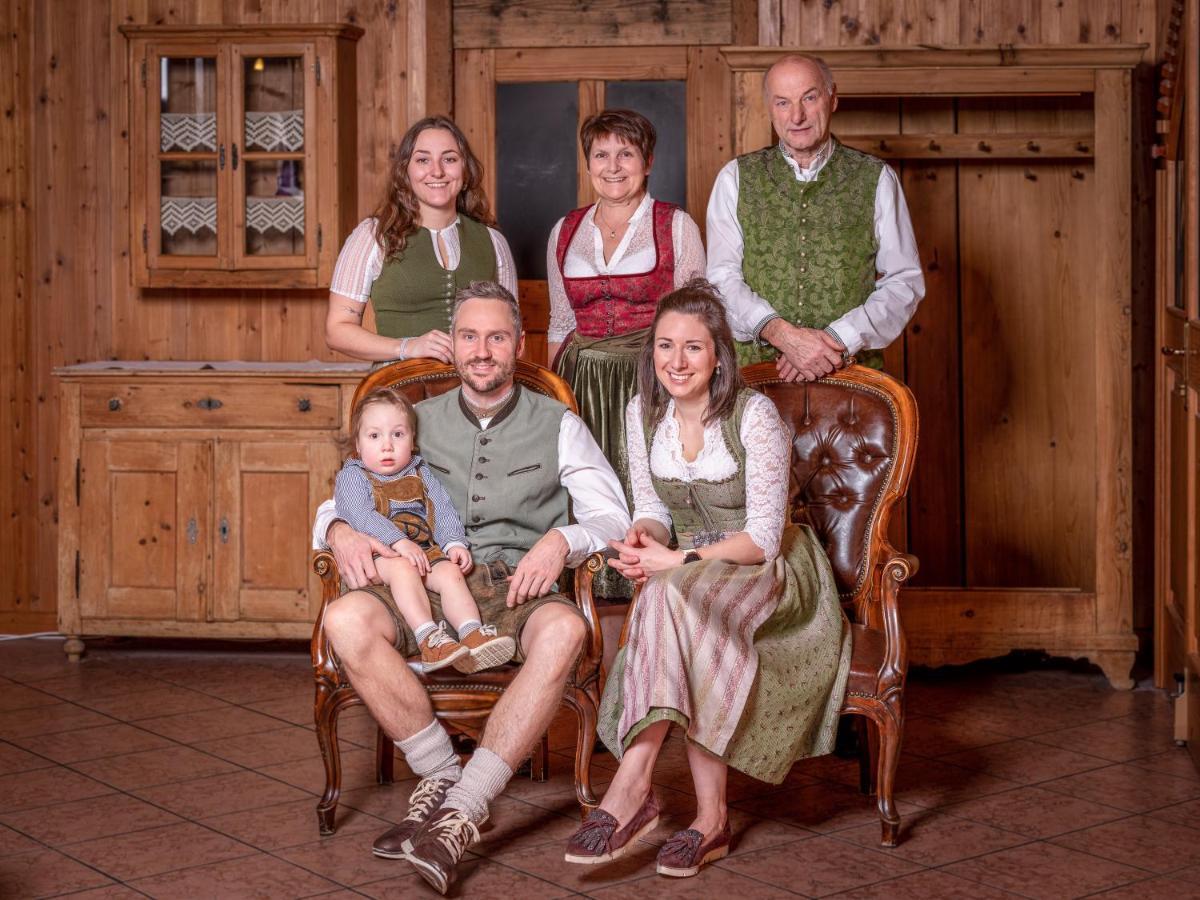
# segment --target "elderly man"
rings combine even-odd
[[[428,882],[444,894],[455,880],[455,867],[469,845],[479,840],[478,825],[487,819],[489,804],[504,788],[518,764],[548,726],[586,635],[585,623],[574,604],[555,590],[565,565],[578,565],[586,556],[625,534],[630,522],[621,485],[582,421],[558,402],[515,385],[513,375],[524,340],[517,300],[500,285],[478,281],[457,294],[451,317],[452,347],[461,388],[417,404],[420,452],[442,480],[466,528],[476,566],[472,584],[483,620],[516,640],[522,669],[493,709],[478,749],[462,768],[445,730],[435,719],[427,694],[403,660],[418,646],[375,571],[374,556],[394,556],[392,549],[336,520],[332,502],[322,504],[314,529],[315,544],[329,543],[349,592],[330,604],[325,621],[327,633],[353,686],[420,779],[410,797],[407,818],[374,841],[376,855],[408,859]]]
[[[708,277],[722,292],[743,364],[776,358],[780,375],[788,380],[814,380],[846,364],[852,355],[877,368],[883,359],[880,350],[900,335],[924,294],[924,282],[909,216],[897,175],[884,161],[844,146],[830,134],[830,118],[837,105],[836,88],[829,67],[819,58],[789,54],[770,67],[764,81],[765,100],[780,144],[741,156],[725,165],[716,179],[707,211]]]

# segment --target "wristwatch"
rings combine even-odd
[[[683,557],[682,564],[686,564],[699,561],[702,559],[697,549],[693,548],[683,551]]]

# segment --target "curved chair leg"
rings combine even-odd
[[[549,748],[548,733],[544,733],[538,742],[534,745],[530,759],[530,780],[537,782],[546,782],[549,778]]]
[[[384,785],[391,785],[394,781],[395,745],[381,727],[377,727],[376,760],[376,767],[377,783]]]
[[[317,686],[314,716],[317,737],[322,754],[326,777],[324,792],[317,806],[317,813],[320,835],[332,835],[335,831],[336,810],[341,790],[341,765],[337,734],[337,719],[344,701],[339,691]]]
[[[584,815],[599,804],[591,785],[591,761],[597,736],[599,698],[587,689],[574,689],[570,704],[576,712],[578,724],[575,763],[575,784],[577,797]]]
[[[877,723],[878,745],[877,782],[877,804],[880,815],[882,828],[881,845],[887,847],[894,847],[898,844],[900,818],[895,808],[893,797],[895,777],[899,756],[903,725],[901,716],[891,709],[887,709],[881,721]]]
[[[877,786],[876,771],[878,756],[878,732],[870,718],[860,715],[854,717],[856,729],[857,756],[859,765],[860,791],[863,795],[869,795],[875,792]]]

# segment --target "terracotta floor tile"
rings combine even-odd
[[[1135,766],[1189,780],[1200,780],[1200,770],[1186,748],[1172,748],[1172,749],[1145,757],[1132,760],[1131,763]]]
[[[262,732],[221,738],[217,740],[194,743],[195,748],[248,768],[259,768],[273,764],[311,759],[320,759],[320,750],[313,732],[293,725]]]
[[[299,695],[307,696],[311,704],[313,693],[313,677],[311,665],[306,665],[303,671],[283,672],[266,669],[249,668],[242,664],[224,672],[220,676],[197,680],[188,679],[179,683],[183,686],[193,687],[211,696],[230,703],[243,704]]]
[[[0,826],[0,857],[4,857],[27,852],[44,850],[43,845],[25,835],[5,826]]]
[[[948,873],[1041,900],[1058,900],[1084,896],[1101,890],[1144,879],[1145,871],[1058,846],[1039,842],[1000,851],[984,856],[948,865],[944,870]]]
[[[217,862],[131,881],[131,886],[155,898],[187,900],[202,897],[222,897],[301,898],[338,889],[338,885],[313,873],[263,853],[257,855]]]
[[[1179,804],[1165,807],[1152,811],[1148,815],[1155,818],[1196,829],[1200,829],[1200,798]]]
[[[372,855],[371,845],[377,834],[371,830],[343,834],[277,851],[275,855],[303,868],[343,885],[352,887],[391,878],[408,873],[409,865],[402,860],[384,859]]]
[[[202,824],[263,850],[273,851],[321,840],[316,815],[316,798],[231,813],[201,820]],[[364,831],[377,835],[388,829],[391,823],[351,808],[339,809],[336,834],[341,835]]]
[[[815,837],[815,833],[798,827],[752,815],[732,808],[729,812],[729,822],[732,833],[730,856],[752,852],[796,841]],[[695,808],[690,807],[662,814],[659,826],[641,840],[657,849],[676,832],[689,827],[695,816]]]
[[[342,815],[342,808],[354,809],[393,823],[399,822],[406,814],[408,797],[416,785],[417,779],[413,778],[387,785],[374,784],[351,790],[343,790],[339,801],[338,816],[339,822]]]
[[[953,876],[941,871],[926,870],[853,890],[837,895],[838,900],[915,900],[932,900],[937,897],[957,900],[1013,900],[1014,894]]]
[[[0,776],[52,766],[53,762],[31,753],[8,742],[0,741]]]
[[[5,897],[24,898],[44,897],[113,884],[112,879],[55,851],[45,850],[0,858],[0,886]]]
[[[245,707],[285,722],[310,728],[314,726],[313,699],[310,691],[309,696],[276,698],[243,704]]]
[[[1001,732],[992,730],[969,720],[950,723],[943,719],[932,717],[913,717],[906,721],[902,747],[905,753],[936,758],[977,747],[1009,741],[1011,737]]]
[[[1062,835],[1053,839],[1052,843],[1093,854],[1106,859],[1150,870],[1160,874],[1180,870],[1200,863],[1200,837],[1189,829],[1182,829],[1174,824],[1154,818],[1139,816],[1113,822]]]
[[[72,844],[64,848],[65,853],[123,882],[185,868],[255,854],[259,851],[194,823],[182,823]]]
[[[481,827],[481,842],[471,848],[475,854],[495,858],[507,853],[552,844],[564,845],[568,837],[577,829],[580,819],[576,816],[562,815],[547,809],[507,798],[502,796],[491,803],[489,821]]]
[[[214,709],[185,713],[172,716],[151,718],[138,722],[140,727],[185,744],[196,744],[221,738],[266,731],[279,727],[278,721],[256,712],[238,707],[225,707]]]
[[[97,888],[70,894],[70,900],[143,900],[145,894],[123,885],[114,884],[110,886]]]
[[[1089,755],[1117,762],[1124,762],[1171,750],[1174,746],[1170,728],[1148,728],[1144,722],[1126,717],[1102,721],[1037,736],[1037,742],[1063,748],[1085,749]]]
[[[972,798],[993,794],[1012,789],[1018,786],[1014,781],[996,777],[986,772],[972,771],[943,760],[931,760],[903,755],[898,765],[894,795],[896,801],[929,808],[942,806]],[[857,774],[855,780],[846,786],[857,788]]]
[[[1005,743],[979,747],[942,757],[942,761],[971,769],[985,771],[992,775],[1023,784],[1033,784],[1102,767],[1109,764],[1109,760],[1028,740],[1016,740]]]
[[[934,867],[958,860],[985,854],[1026,842],[1026,838],[1013,832],[935,812],[919,812],[902,821],[899,845],[894,848],[880,848],[881,829],[877,824],[866,825],[837,832],[836,838],[899,857],[920,865]]]
[[[123,790],[131,790],[237,771],[237,766],[188,747],[172,745],[165,748],[76,763],[72,767],[96,779]]]
[[[519,897],[523,900],[546,900],[574,896],[574,892],[508,866],[490,860],[469,859],[457,868],[458,886],[453,890],[456,895],[464,897],[496,898]],[[401,866],[409,871],[383,881],[358,886],[357,890],[368,897],[384,900],[406,900],[413,897],[437,897],[437,893],[418,876],[409,864],[401,862]]]
[[[657,847],[640,842],[623,857],[613,862],[600,865],[582,865],[567,863],[564,859],[564,841],[541,845],[534,849],[510,851],[490,857],[497,862],[513,867],[563,888],[592,896],[599,889],[653,874]],[[475,850],[484,847],[476,844]]]
[[[0,797],[4,798],[4,809],[9,812],[45,806],[112,793],[112,788],[79,774],[60,767],[52,767],[26,772],[0,776]]]
[[[1082,799],[1048,791],[1035,787],[1029,787],[960,803],[943,808],[941,812],[1019,834],[1031,839],[1040,839],[1126,817],[1127,813],[1118,809]]]
[[[324,792],[326,778],[323,760],[319,757],[311,757],[296,761],[284,762],[255,767],[260,773],[308,791],[319,794]],[[374,751],[348,744],[341,747],[342,790],[350,790],[377,784]],[[413,777],[411,771],[398,759],[395,764],[394,776],[395,780],[406,780]],[[317,742],[310,731],[307,740],[315,746]]]
[[[182,713],[228,706],[224,701],[196,691],[172,685],[163,685],[148,690],[125,694],[119,694],[100,697],[82,697],[77,702],[81,705],[125,721],[136,721],[141,719],[174,715]]]
[[[219,815],[297,800],[313,796],[301,790],[254,772],[240,771],[182,782],[135,790],[135,795],[178,814],[192,819],[209,818]]]
[[[130,694],[153,689],[162,686],[161,682],[112,666],[94,667],[86,663],[65,676],[35,682],[36,689],[70,701]]]
[[[60,763],[70,763],[171,746],[171,742],[159,736],[124,723],[88,728],[83,728],[70,731],[14,738],[14,743],[30,751]]]
[[[0,691],[0,712],[24,709],[59,702],[58,697],[24,685],[10,684]]]
[[[58,701],[27,709],[15,710],[0,713],[0,738],[11,740],[22,737],[66,731],[75,729],[114,724],[113,719],[69,702]]]
[[[589,896],[606,900],[644,900],[648,897],[665,900],[694,900],[698,897],[741,897],[756,900],[782,900],[796,895],[718,866],[710,865],[704,867],[698,875],[690,878],[671,878],[658,876],[651,865],[649,869],[650,874],[642,878],[609,887],[594,888],[588,891]]]
[[[917,871],[922,868],[896,856],[865,849],[826,837],[819,836],[775,848],[728,858],[716,864],[721,868],[812,897],[820,897]]]
[[[181,822],[178,816],[125,794],[108,794],[103,796],[21,811],[0,813],[0,821],[49,845],[58,846],[110,835],[119,834]]]
[[[1146,900],[1151,897],[1155,900],[1200,900],[1200,884],[1190,884],[1164,875],[1130,884],[1094,895],[1105,900]]]
[[[1200,782],[1157,773],[1128,764],[1121,764],[1043,783],[1045,789],[1101,802],[1132,812],[1144,812],[1200,797]]]
[[[736,808],[753,814],[799,826],[820,833],[827,833],[850,827],[879,821],[874,797],[862,795],[855,789],[832,783],[821,783],[733,804]],[[910,814],[914,807],[898,803],[897,807],[902,817]]]

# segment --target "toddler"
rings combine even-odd
[[[470,673],[502,664],[512,658],[516,646],[512,637],[498,635],[494,626],[481,624],[480,613],[464,577],[474,567],[462,524],[445,489],[416,451],[416,414],[411,403],[397,390],[385,387],[370,391],[355,408],[350,422],[355,452],[347,458],[335,481],[336,514],[354,528],[396,549],[400,557],[375,559],[378,574],[390,588],[395,606],[417,639],[425,672],[453,665],[459,672]],[[440,594],[443,614],[456,633],[457,640],[447,632],[445,622],[434,624],[426,587]]]

